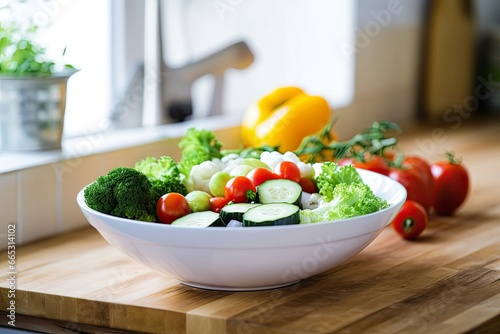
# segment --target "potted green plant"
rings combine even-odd
[[[31,25],[24,28],[14,24],[7,25],[0,23],[0,151],[12,151],[50,149],[59,149],[61,144],[64,116],[66,104],[67,79],[77,71],[70,65],[64,65],[60,66],[46,56],[45,49],[36,43],[34,39],[38,27]]]

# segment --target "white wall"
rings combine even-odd
[[[336,110],[336,114],[339,118],[336,127],[337,132],[341,138],[347,138],[358,132],[376,120],[390,120],[402,124],[410,122],[415,119],[422,30],[422,20],[424,8],[424,1],[368,0],[358,0],[355,72],[355,81],[354,98],[352,104],[344,108]]]
[[[163,15],[165,22],[164,26],[166,59],[169,64],[182,65],[190,61],[196,60],[232,43],[242,40],[247,42],[255,57],[253,64],[243,71],[231,70],[226,71],[225,78],[223,109],[224,113],[242,113],[256,100],[280,86],[291,85],[299,86],[310,93],[323,96],[334,106],[345,106],[351,101],[353,92],[353,63],[346,58],[341,47],[343,43],[353,44],[353,31],[355,27],[355,3],[351,0],[279,0],[269,1],[265,0],[239,1],[218,0],[212,1],[196,0],[167,1]],[[193,93],[195,97],[195,113],[205,115],[210,101],[205,100],[211,89],[210,81],[201,84],[197,83]]]
[[[374,121],[383,119],[396,121],[402,125],[415,121],[416,117],[417,93],[424,15],[427,0],[358,0],[354,19],[357,29],[356,45],[351,45],[356,51],[352,63],[355,72],[352,102],[348,106],[335,100],[331,101],[339,118],[336,129],[341,137],[349,137]],[[167,21],[166,29],[171,29],[167,49],[176,49],[167,58],[174,65],[182,65],[182,57],[197,56],[203,53],[194,41],[187,41],[188,32],[198,36],[208,49],[213,41],[224,40],[225,36],[234,35],[234,18],[244,14],[253,2],[241,0],[235,1],[222,0],[206,2],[212,6],[215,2],[233,5],[230,11],[223,12],[224,20],[217,19],[217,13],[212,7],[200,9],[205,25],[194,29],[189,29],[185,26],[193,23],[193,16],[180,18],[181,26],[175,31],[175,22]],[[500,2],[489,0],[475,0],[479,33],[484,32],[494,23],[500,23]],[[172,10],[196,10],[201,2],[196,0],[167,1]],[[224,23],[228,23],[226,31],[213,27],[208,28],[207,22],[214,18],[216,24],[222,27]],[[196,89],[203,92],[203,87],[210,87],[210,81],[205,79],[198,84]],[[247,103],[266,90],[260,87],[243,104]],[[262,15],[269,14],[273,7],[257,6]],[[199,98],[197,106],[209,104],[209,99]],[[288,35],[282,34],[280,38],[293,40],[293,31]],[[261,21],[257,18],[252,21],[258,26]],[[231,74],[245,77],[245,72]],[[233,95],[237,87],[231,87]],[[271,85],[265,82],[266,87]]]

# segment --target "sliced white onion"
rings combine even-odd
[[[302,192],[301,202],[303,209],[315,209],[321,204],[322,200],[321,196],[317,193],[311,194],[306,192]]]

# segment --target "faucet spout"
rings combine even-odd
[[[188,64],[177,69],[171,69],[174,71],[179,71],[180,73],[184,73],[184,77],[189,81],[193,81],[202,76],[208,74],[223,74],[223,72],[229,68],[240,69],[246,69],[253,61],[253,55],[245,42],[241,41],[227,47],[204,58],[195,62]]]
[[[251,65],[254,59],[253,55],[247,44],[241,40],[201,59],[176,68],[169,67],[164,61],[162,39],[161,0],[146,0],[146,9],[144,83],[144,93],[142,123],[146,126],[163,124],[182,121],[193,114],[191,92],[193,83],[199,78],[205,75],[211,75],[215,76],[215,82],[210,115],[221,114],[223,80],[225,71],[230,68],[237,69],[244,69]]]

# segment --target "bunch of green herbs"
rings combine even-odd
[[[46,55],[46,49],[37,43],[35,39],[38,28],[34,25],[23,26],[13,23],[0,23],[0,75],[7,76],[48,76],[53,75],[63,70],[74,70],[73,66],[69,64],[63,66],[59,66],[51,59]],[[62,50],[65,55],[66,49]]]

